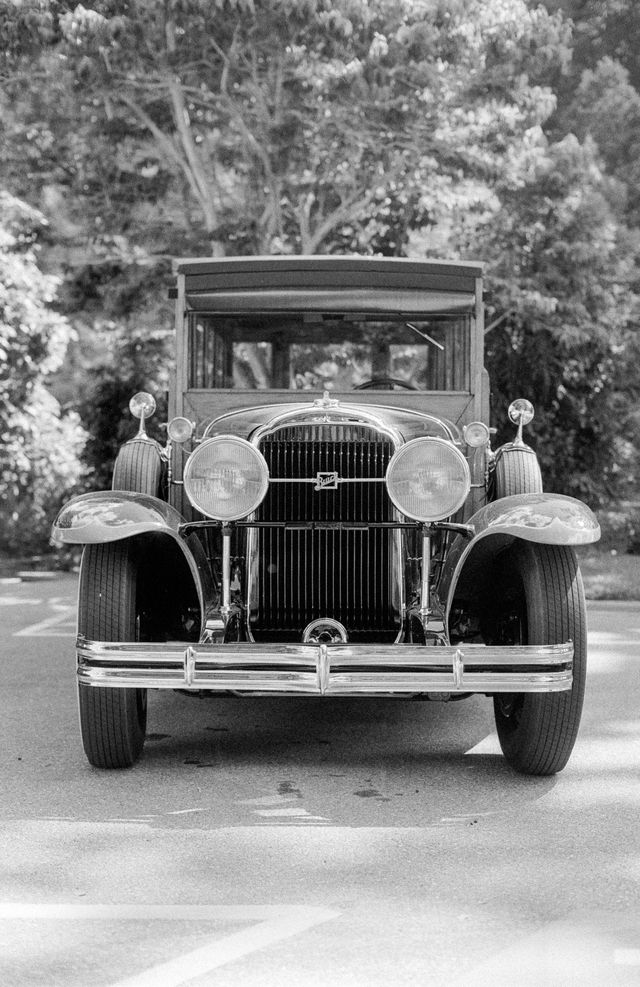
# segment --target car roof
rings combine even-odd
[[[176,262],[176,272],[186,274],[207,274],[263,272],[280,270],[301,271],[360,271],[413,274],[418,276],[437,273],[478,277],[482,276],[482,263],[476,261],[436,260],[348,255],[279,255],[275,256],[250,256],[178,258]]]
[[[279,297],[272,300],[278,305],[283,292],[376,292],[442,292],[455,299],[461,293],[471,296],[475,294],[477,281],[482,275],[482,264],[470,261],[452,261],[332,255],[314,256],[289,256],[208,258],[187,258],[176,261],[176,274],[184,277],[186,294],[195,308],[203,309],[213,302],[223,304],[223,295],[233,293],[239,302],[238,293],[277,293]],[[317,296],[319,305],[336,300]],[[468,296],[466,305],[473,300]],[[287,307],[295,300],[290,298]]]

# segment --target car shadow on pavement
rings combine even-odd
[[[154,824],[179,828],[197,825],[268,825],[397,826],[450,825],[515,810],[546,795],[554,786],[555,778],[530,778],[515,773],[497,750],[490,704],[477,699],[455,704],[402,703],[396,700],[234,699],[195,703],[187,696],[178,701],[196,706],[187,734],[183,707],[171,715],[165,702],[152,718],[154,728],[161,719],[165,728],[148,736],[143,760],[135,772],[144,771],[151,785],[170,771],[181,794],[197,791],[198,797],[154,818]],[[181,728],[172,733],[173,718]],[[197,801],[198,813],[189,812]]]

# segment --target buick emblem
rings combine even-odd
[[[316,484],[314,489],[317,491],[325,489],[326,490],[337,490],[339,477],[337,472],[333,471],[331,472],[318,472],[316,475]]]

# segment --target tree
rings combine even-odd
[[[79,323],[131,337],[154,334],[166,323],[151,305],[171,255],[191,253],[341,252],[485,256],[496,276],[492,302],[503,323],[488,340],[497,380],[505,379],[515,354],[542,346],[576,409],[576,476],[587,477],[585,415],[600,408],[589,384],[589,374],[620,382],[621,360],[614,348],[632,346],[626,331],[635,294],[636,248],[624,222],[634,218],[613,200],[633,193],[633,148],[616,167],[616,185],[605,179],[593,141],[601,142],[600,155],[618,153],[587,113],[590,94],[609,85],[602,74],[585,83],[584,112],[575,114],[581,143],[547,142],[543,130],[559,120],[551,87],[568,68],[571,32],[562,15],[520,0],[149,0],[98,0],[86,6],[42,0],[0,1],[0,40],[5,140],[0,159],[13,189],[52,209],[52,262],[73,267],[62,298]],[[622,460],[604,451],[596,472],[608,483]],[[609,344],[596,329],[601,318],[613,328]],[[611,437],[611,403],[605,403],[605,437]],[[539,383],[536,393],[555,402],[559,396]],[[619,0],[607,0],[608,16]]]
[[[584,68],[593,68],[597,62],[606,57],[613,59],[625,68],[635,89],[640,89],[640,70],[637,54],[640,43],[640,9],[634,0],[545,0],[545,8],[554,13],[560,12],[573,21],[573,58],[574,74],[579,79]]]
[[[29,0],[36,12],[29,21],[24,12],[7,17],[5,47],[13,55],[5,72],[5,92],[24,81],[20,50],[32,51],[22,36],[39,39],[42,53],[36,70],[76,96],[74,131],[113,143],[102,170],[112,170],[112,181],[83,182],[89,193],[108,187],[112,201],[136,181],[153,189],[141,205],[157,204],[159,188],[183,197],[196,240],[199,226],[214,252],[308,252],[356,249],[367,252],[403,253],[408,231],[452,211],[486,207],[495,178],[516,165],[517,149],[525,134],[549,113],[552,95],[536,81],[565,55],[567,35],[561,20],[518,0],[507,6],[500,0],[459,0],[449,4],[383,0],[141,0],[125,6],[108,0],[72,9],[38,0]],[[134,207],[137,231],[148,235],[152,223],[148,208]],[[100,170],[94,158],[88,172]]]
[[[640,226],[640,94],[630,82],[627,70],[619,63],[607,56],[600,60],[593,69],[585,68],[571,100],[562,113],[562,125],[583,140],[588,137],[594,140],[609,174],[618,180],[617,212],[631,226]]]
[[[0,549],[25,552],[47,547],[52,510],[79,481],[82,473],[79,457],[85,437],[76,414],[63,415],[56,399],[47,391],[46,378],[62,361],[72,332],[67,321],[52,309],[57,283],[55,278],[42,274],[36,264],[36,240],[45,220],[37,212],[6,193],[1,193],[0,262],[0,431],[3,439],[0,449]]]
[[[639,438],[634,409],[640,390],[635,370],[640,349],[637,327],[640,299],[636,288],[639,242],[619,222],[609,199],[612,184],[600,170],[596,147],[570,136],[551,146],[522,187],[501,191],[502,209],[490,228],[479,231],[491,259],[491,309],[497,323],[487,336],[487,355],[492,378],[495,413],[502,426],[498,439],[506,440],[512,432],[506,420],[506,407],[515,396],[529,397],[540,409],[532,426],[547,488],[584,497],[593,503],[629,491],[638,464],[633,454]]]

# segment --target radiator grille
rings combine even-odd
[[[257,564],[251,629],[256,639],[300,639],[306,624],[320,617],[334,617],[346,626],[350,639],[393,640],[397,634],[399,617],[392,600],[393,531],[386,529],[367,528],[372,521],[392,521],[393,513],[384,482],[366,482],[374,478],[383,478],[393,451],[392,442],[364,425],[292,425],[265,439],[260,446],[269,467],[271,479],[315,479],[318,473],[337,473],[341,479],[355,479],[359,482],[339,483],[336,489],[315,489],[315,483],[272,483],[256,518],[261,521],[298,523],[353,521],[364,526],[359,530],[312,530],[281,528],[257,529]]]

